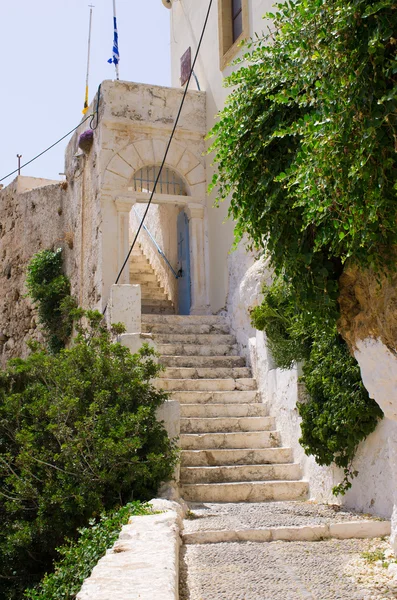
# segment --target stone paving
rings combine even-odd
[[[189,518],[184,521],[184,532],[189,533],[197,531],[210,530],[245,529],[284,526],[319,525],[334,522],[365,520],[372,519],[371,515],[366,515],[334,505],[324,505],[308,502],[266,502],[264,503],[227,503],[223,504],[209,503],[189,503],[190,509]]]
[[[385,544],[379,540],[330,540],[315,542],[280,542],[264,543],[246,542],[218,543],[199,545],[193,544],[182,547],[180,566],[180,600],[384,600],[397,597],[397,581],[392,579],[390,585],[384,582],[378,585],[374,578],[369,581],[362,577],[362,553],[371,551],[376,543]],[[199,531],[308,525],[315,525],[369,519],[371,515],[364,515],[332,505],[320,505],[308,502],[268,502],[270,503],[234,504],[192,503],[187,517],[184,522],[184,533]],[[360,566],[358,577],[354,576],[357,571],[356,564]]]
[[[345,572],[353,560],[358,558],[372,547],[370,540],[330,540],[315,543],[311,542],[231,543],[186,546],[182,549],[180,569],[181,584],[180,589],[180,600],[384,600],[397,597],[397,585],[394,589],[388,589],[381,586],[377,589],[361,583]]]

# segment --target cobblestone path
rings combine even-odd
[[[180,600],[382,600],[386,598],[397,598],[397,591],[386,596],[384,592],[365,589],[344,573],[346,567],[353,558],[368,550],[371,544],[369,540],[330,540],[321,542],[314,542],[228,543],[187,546],[183,548],[181,559],[181,581]]]
[[[374,544],[373,540],[330,540],[315,542],[229,543],[197,544],[187,545],[182,548],[180,570],[180,600],[384,600],[397,597],[397,581],[390,587],[382,585],[366,585],[366,580],[352,575],[351,565],[360,558],[362,553],[370,551]],[[334,521],[355,520],[361,517],[353,513],[307,503],[285,503],[241,504],[193,504],[190,516],[185,522],[185,532],[201,530],[229,528],[238,525],[242,527],[261,527],[275,525],[296,525]]]

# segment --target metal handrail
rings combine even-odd
[[[146,232],[151,240],[154,244],[155,245],[158,252],[164,260],[176,279],[180,278],[179,277],[178,273],[176,272],[170,263],[168,259],[157,242],[154,237],[148,229],[145,224],[143,224],[143,228]],[[140,216],[135,207],[133,205],[133,209],[138,219],[140,220]]]

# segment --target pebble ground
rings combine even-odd
[[[364,519],[372,519],[371,515],[365,515],[334,505],[323,505],[307,502],[268,502],[266,503],[207,503],[203,504],[195,503],[190,504],[190,518],[184,521],[184,529],[186,533],[207,530],[226,530],[258,528],[285,526],[318,525],[334,522],[353,521]]]
[[[352,577],[346,574],[346,568],[353,560],[369,549],[371,543],[367,540],[331,540],[315,543],[299,542],[247,543],[229,543],[185,546],[181,555],[181,579],[180,600],[383,600],[387,598],[397,598],[392,591],[378,590],[359,583]]]
[[[329,540],[316,542],[224,543],[184,546],[181,550],[180,575],[180,600],[382,600],[397,599],[397,580],[386,577],[387,570],[379,566],[375,571],[361,556],[386,543],[379,540],[354,540]],[[189,516],[184,522],[185,532],[213,529],[233,529],[315,524],[355,520],[370,517],[335,507],[302,502],[279,502],[254,504],[191,504]]]

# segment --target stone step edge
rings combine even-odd
[[[387,536],[391,533],[391,521],[362,520],[318,525],[309,525],[285,527],[260,528],[256,529],[216,530],[200,531],[182,534],[182,540],[184,544],[204,544],[232,542],[261,542],[259,543],[278,541],[306,541],[313,542],[331,539],[369,539]]]

